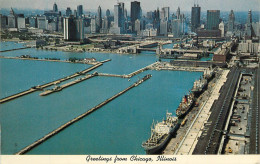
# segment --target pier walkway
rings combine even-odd
[[[31,48],[32,47],[21,47],[23,48],[18,48],[14,49],[4,50],[0,51],[0,53],[11,51],[19,50]]]
[[[116,98],[120,96],[131,89],[135,87],[136,87],[141,84],[145,81],[149,79],[152,76],[150,75],[146,75],[140,80],[139,80],[127,88],[113,96],[101,103],[94,107],[90,109],[84,113],[64,124],[55,130],[49,133],[43,137],[16,153],[16,155],[20,155],[24,154],[34,148],[38,145],[42,143],[53,136],[57,134],[74,123],[78,121],[95,111],[102,107]]]
[[[91,67],[79,72],[77,72],[73,74],[57,80],[41,85],[35,86],[29,89],[13,95],[7,97],[0,100],[0,104],[4,103],[8,101],[12,100],[25,95],[29,94],[38,90],[41,90],[50,86],[53,85],[57,84],[70,79],[77,77],[81,75],[83,75],[99,67],[104,64],[101,62]],[[104,60],[106,61],[102,61],[105,62],[110,61],[108,60]]]
[[[61,60],[45,59],[39,59],[31,57],[31,58],[14,57],[1,56],[0,57],[0,58],[7,59],[11,59],[24,60],[39,61],[55,62],[69,63],[84,64],[95,65],[99,63],[104,63],[110,61],[112,60],[110,59],[108,59],[100,62],[98,61],[91,62],[77,61],[73,62],[66,60]]]
[[[50,90],[47,90],[39,94],[41,96],[45,96],[55,92],[61,91],[61,90],[76,84],[91,78],[97,75],[95,74],[92,74],[88,75],[84,76],[86,77],[80,78],[65,84],[61,86],[56,87]]]

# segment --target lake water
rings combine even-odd
[[[101,108],[95,112],[62,131],[30,151],[26,154],[56,154],[60,155],[67,154],[145,154],[145,151],[141,148],[141,143],[150,137],[150,127],[153,120],[160,121],[164,118],[167,110],[175,115],[175,110],[178,106],[183,95],[187,93],[192,88],[194,80],[198,79],[202,74],[202,72],[164,71],[153,71],[149,70],[137,75],[131,78],[131,80],[114,77],[95,77],[65,89],[59,92],[43,97],[39,96],[40,92],[36,92],[2,104],[0,110],[1,136],[2,145],[1,148],[2,154],[13,154],[30,144],[77,116],[81,114],[131,85],[140,78],[148,74],[152,74],[151,79],[132,89]],[[0,91],[1,98],[11,95],[36,85],[46,83],[82,70],[92,66],[90,65],[41,61],[32,61],[8,59],[0,59],[1,72]],[[97,53],[79,53],[38,50],[32,48],[2,53],[1,56],[13,56],[28,55],[41,58],[50,57],[59,58],[63,60],[72,57],[84,58],[87,57],[93,57],[100,61],[107,59],[112,59],[112,61],[106,63],[102,66],[92,71],[115,74],[128,74],[136,70],[153,63],[159,59],[155,54],[150,52],[144,52],[134,55],[128,55]],[[22,44],[11,42],[0,42],[0,50],[22,47]]]

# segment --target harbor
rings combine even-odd
[[[116,98],[120,96],[129,90],[135,87],[136,87],[144,82],[150,78],[152,76],[149,74],[147,75],[130,86],[122,91],[111,97],[103,102],[92,108],[88,110],[84,113],[66,123],[61,126],[53,131],[49,133],[43,137],[16,153],[16,155],[19,155],[24,154],[38,145],[42,143],[51,137],[57,134],[61,131],[68,127],[69,126],[85,117],[95,111],[108,103]]]
[[[99,63],[89,68],[73,74],[57,80],[44,84],[40,85],[34,86],[33,87],[29,89],[13,95],[7,97],[0,100],[0,104],[4,103],[17,98],[34,92],[51,86],[62,82],[79,76],[82,75],[86,74],[86,73],[91,71],[104,64],[100,63]],[[105,63],[107,61],[106,59]]]

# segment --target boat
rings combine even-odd
[[[156,124],[153,122],[151,129],[151,134],[150,138],[146,141],[142,143],[142,147],[143,147],[147,154],[156,154],[161,152],[164,147],[165,149],[165,147],[169,140],[176,131],[179,125],[177,117],[173,117],[172,114],[172,113],[167,112],[166,115],[166,119]]]
[[[206,88],[208,83],[207,79],[203,78],[199,78],[201,79],[195,81],[193,87],[191,91],[192,91],[192,92],[195,96],[199,96]]]
[[[185,95],[182,99],[182,100],[179,106],[176,110],[176,114],[178,117],[179,118],[183,118],[190,110],[194,102],[194,94],[192,93],[188,94],[190,95]]]
[[[208,68],[210,69],[206,69],[203,74],[203,78],[207,80],[208,82],[215,76],[215,72],[214,69]]]

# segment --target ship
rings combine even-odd
[[[208,82],[215,76],[215,72],[214,69],[208,68],[210,69],[206,69],[203,74],[203,78],[207,80]]]
[[[190,95],[185,95],[182,99],[182,100],[179,106],[176,110],[176,114],[178,117],[179,118],[183,118],[190,110],[194,102],[194,94],[192,93],[188,94]]]
[[[172,136],[176,131],[177,130],[179,125],[177,117],[173,117],[172,114],[172,113],[167,112],[166,115],[166,119],[156,124],[153,122],[151,129],[151,134],[150,138],[146,141],[142,143],[142,146],[146,152],[146,154],[157,154],[161,152],[169,141]]]
[[[192,91],[192,92],[195,96],[199,96],[206,88],[208,83],[207,79],[203,78],[199,78],[201,79],[195,81],[193,87],[191,91]]]

